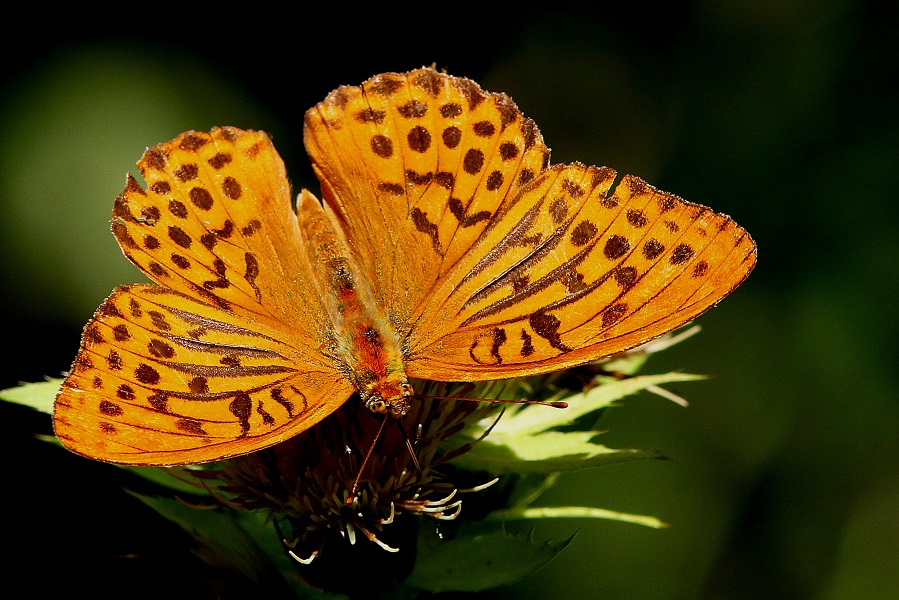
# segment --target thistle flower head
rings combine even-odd
[[[458,487],[439,468],[471,447],[467,442],[453,447],[447,439],[496,409],[488,404],[446,399],[417,399],[408,414],[397,419],[371,413],[352,400],[311,429],[271,448],[223,462],[191,473],[206,483],[218,501],[230,507],[248,510],[267,509],[283,535],[288,552],[300,563],[309,564],[329,544],[346,542],[353,546],[361,537],[388,552],[400,551],[397,521],[408,514],[442,520],[453,520],[463,508]],[[419,395],[445,394],[444,385],[431,382],[415,382]]]

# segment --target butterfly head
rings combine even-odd
[[[409,398],[415,394],[412,386],[406,381],[394,382],[382,380],[368,385],[361,393],[365,407],[374,413],[387,415],[392,418],[399,418],[405,415],[410,407]]]

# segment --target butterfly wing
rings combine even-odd
[[[375,76],[359,87],[341,86],[305,115],[305,143],[322,186],[325,204],[345,233],[356,263],[363,268],[379,306],[386,310],[401,338],[408,336],[436,281],[463,256],[485,229],[503,199],[513,195],[547,165],[549,153],[533,121],[524,118],[507,95],[486,93],[471,80],[444,75],[428,68],[404,74],[392,73]]]
[[[148,149],[138,164],[147,183],[146,191],[131,176],[115,204],[112,229],[125,255],[157,284],[118,287],[85,327],[81,348],[54,406],[54,428],[60,440],[71,450],[96,459],[133,464],[180,464],[215,460],[268,446],[306,429],[340,406],[352,392],[352,387],[322,351],[333,329],[314,283],[314,265],[292,204],[283,165],[266,134],[221,127],[208,134],[189,131],[168,143]]]
[[[437,306],[422,320],[423,334],[408,362],[409,375],[445,379],[481,380],[537,374],[582,364],[638,346],[697,317],[733,290],[748,276],[756,261],[756,248],[749,235],[730,218],[658,190],[635,177],[625,176],[613,193],[608,193],[615,175],[612,170],[574,164],[551,167],[514,199],[503,205],[490,226],[429,299],[428,306]]]
[[[729,217],[657,190],[637,178],[625,176],[612,194],[614,170],[573,164],[548,167],[548,152],[534,123],[522,115],[506,95],[486,93],[471,81],[423,69],[404,74],[384,74],[355,87],[340,88],[306,114],[306,145],[322,184],[325,201],[347,235],[376,292],[406,343],[406,370],[411,376],[442,380],[485,380],[537,374],[595,360],[643,343],[697,317],[741,283],[755,264],[755,244]]]

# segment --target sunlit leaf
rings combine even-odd
[[[63,379],[49,379],[45,381],[32,383],[26,383],[16,387],[0,390],[0,399],[30,407],[44,413],[52,414],[54,401],[61,385]]]

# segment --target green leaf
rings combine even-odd
[[[546,473],[596,467],[624,461],[659,457],[659,453],[652,450],[622,449],[612,449],[592,441],[599,434],[595,431],[577,431],[569,432],[550,431],[526,435],[491,433],[487,438],[472,446],[471,450],[453,460],[454,465],[472,470],[485,470],[494,474],[511,473]]]
[[[420,535],[417,559],[414,569],[403,585],[435,593],[456,591],[461,592],[480,591],[515,582],[541,568],[562,551],[573,540],[574,535],[560,541],[535,541],[532,536],[513,535],[496,525],[480,523],[463,523],[451,539],[442,539],[438,529],[424,526]]]
[[[40,382],[23,384],[17,387],[0,390],[0,399],[11,402],[27,406],[44,413],[48,414],[52,414],[54,401],[58,393],[63,380],[58,378]]]
[[[582,416],[613,405],[615,401],[637,393],[653,386],[658,386],[668,383],[702,380],[706,377],[701,375],[673,372],[665,374],[638,376],[622,379],[611,378],[588,390],[564,398],[568,405],[566,409],[555,409],[537,405],[525,405],[520,409],[507,411],[490,433],[491,438],[497,433],[512,433],[523,435],[569,425]],[[492,420],[486,419],[477,425],[483,432],[492,424]],[[481,434],[474,427],[465,434],[475,437]]]
[[[157,467],[139,466],[117,465],[121,468],[144,479],[174,491],[195,495],[210,496],[209,492],[204,487],[194,484],[190,474],[190,467]]]
[[[493,511],[486,516],[486,521],[501,521],[558,518],[574,518],[579,519],[584,518],[613,520],[642,525],[659,529],[668,527],[668,525],[655,517],[625,513],[592,507],[573,506],[569,507],[524,507]]]
[[[608,372],[620,373],[628,375],[632,375],[638,372],[645,364],[648,360],[650,355],[645,352],[635,351],[604,361],[600,363],[601,367]]]
[[[555,409],[537,405],[525,405],[509,409],[497,423],[494,419],[485,419],[459,435],[472,445],[470,450],[454,459],[454,465],[473,470],[482,469],[494,473],[546,473],[594,467],[631,460],[660,457],[655,450],[612,449],[593,441],[601,432],[590,430],[563,431],[557,429],[572,425],[583,416],[613,405],[618,400],[643,390],[655,388],[667,383],[700,380],[704,376],[681,373],[658,374],[620,379],[611,378],[588,390],[567,397],[568,409]],[[489,435],[477,442],[472,442],[492,426]]]
[[[692,324],[658,338],[633,350],[620,354],[600,362],[602,368],[609,372],[614,372],[632,375],[640,370],[652,354],[662,351],[687,339],[698,333],[702,328],[698,325]]]

